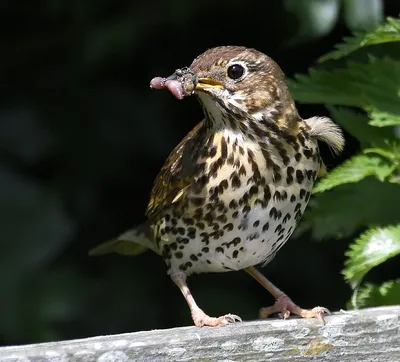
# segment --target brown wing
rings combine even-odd
[[[191,183],[195,175],[198,151],[202,147],[205,137],[204,132],[206,131],[203,120],[179,143],[171,153],[160,171],[154,183],[146,213],[149,218],[153,217],[167,206],[180,200]]]

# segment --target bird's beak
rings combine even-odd
[[[223,84],[219,81],[216,80],[212,78],[198,78],[198,81],[195,87],[195,90],[206,90],[212,88],[222,89],[223,88]]]

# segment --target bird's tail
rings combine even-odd
[[[146,231],[146,228],[140,226],[137,228],[131,229],[118,236],[118,237],[109,241],[103,243],[95,247],[89,251],[89,256],[99,256],[111,253],[117,253],[123,255],[131,256],[135,256],[144,252],[149,249],[157,253],[159,253],[154,242],[152,241],[150,237]]]

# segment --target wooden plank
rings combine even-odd
[[[221,362],[244,361],[248,362],[269,361],[331,361],[340,362],[369,361],[400,362],[400,306],[392,306],[337,313],[327,317],[327,323],[324,327],[318,320],[310,320],[291,318],[287,320],[271,319],[240,323],[223,327],[209,328],[184,327],[165,330],[157,330],[50,343],[6,347],[0,348],[0,361],[13,362],[84,362],[177,361],[204,361]]]

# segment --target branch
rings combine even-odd
[[[400,360],[400,306],[393,306],[338,313],[327,317],[327,326],[322,326],[318,320],[309,320],[293,318],[284,321],[275,319],[240,323],[224,327],[211,328],[205,327],[200,329],[193,327],[176,328],[167,330],[157,330],[50,343],[6,347],[0,348],[0,360],[10,362],[22,361],[27,362],[80,361],[118,362],[143,361],[244,361],[294,361],[299,362],[312,360],[349,362],[360,361],[383,361],[387,362]]]

